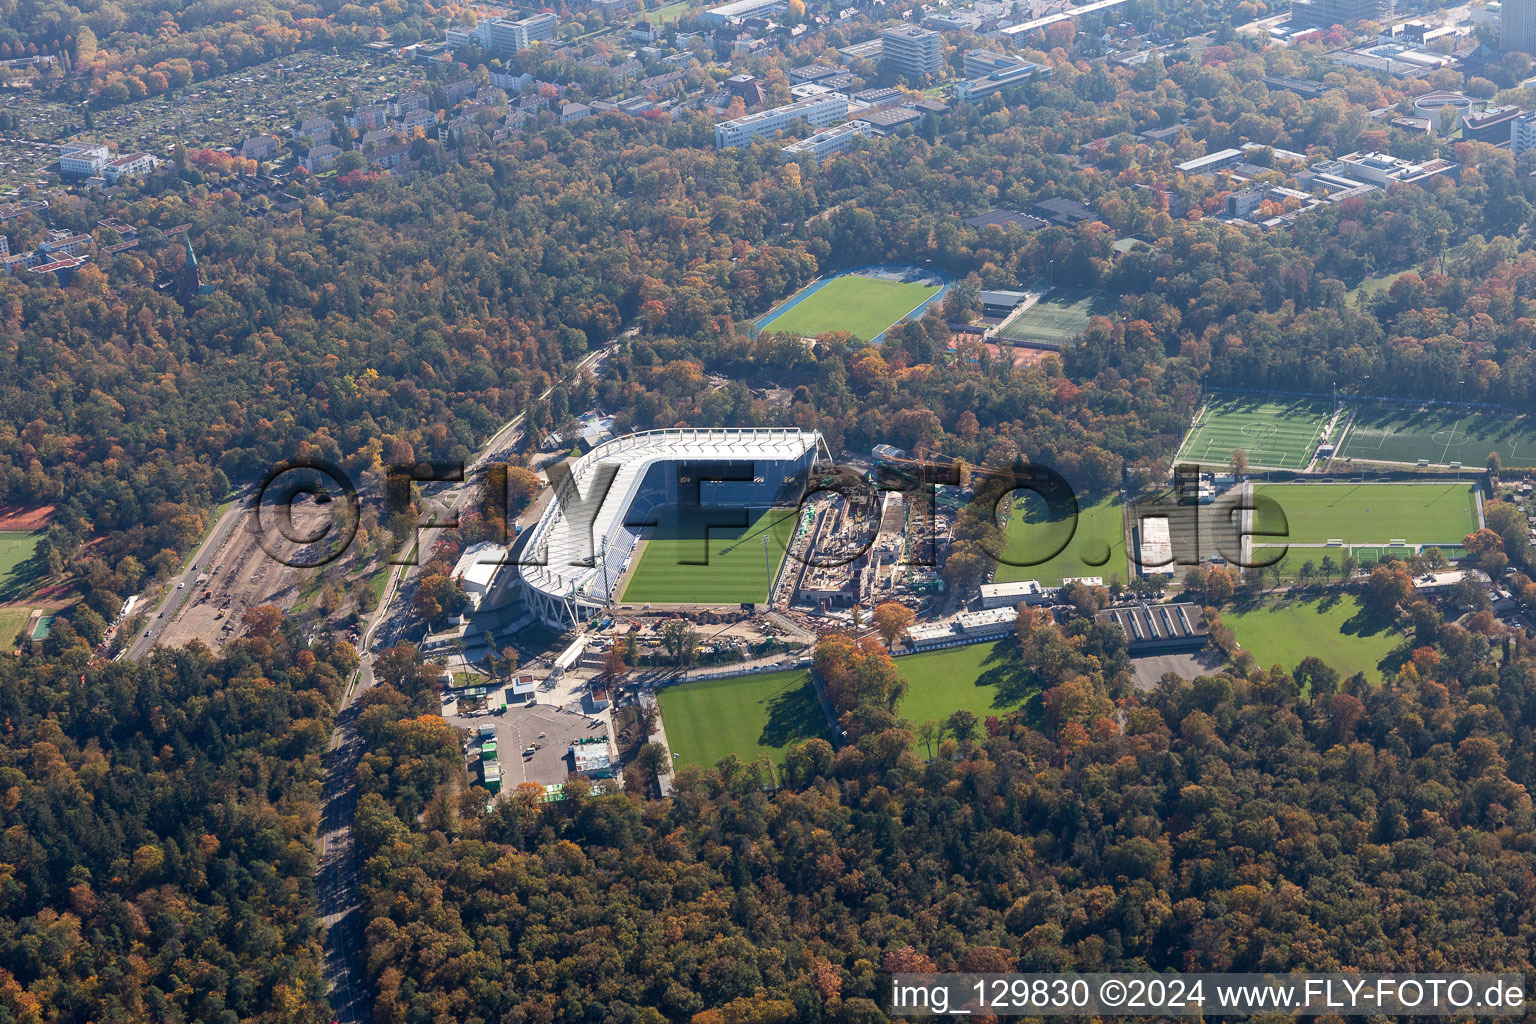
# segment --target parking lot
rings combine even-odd
[[[444,719],[451,725],[468,733],[470,762],[479,760],[478,729],[488,723],[495,727],[502,773],[502,791],[506,793],[525,781],[545,785],[565,783],[572,769],[569,746],[577,739],[599,736],[611,741],[606,723],[600,719],[590,718],[549,705],[540,704],[529,707],[511,706],[502,714],[477,713],[471,716],[460,716],[445,709]],[[538,749],[529,757],[523,757],[524,750],[537,743]]]

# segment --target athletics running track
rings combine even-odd
[[[951,286],[952,278],[935,268],[912,265],[884,264],[855,267],[817,280],[755,321],[752,326],[754,334],[762,330],[765,324],[788,312],[831,282],[843,276],[864,274],[870,272],[901,273],[915,272],[936,278],[941,282],[939,291],[890,326],[921,317],[932,304],[941,301]],[[869,341],[876,346],[883,340],[888,328]]]

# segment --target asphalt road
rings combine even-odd
[[[348,689],[336,719],[324,764],[319,831],[319,866],[317,886],[322,922],[327,930],[322,968],[329,983],[332,1013],[337,1024],[366,1024],[372,1015],[365,968],[364,913],[357,893],[361,864],[352,833],[356,799],[355,771],[362,753],[362,742],[355,729],[356,699],[374,685],[373,663],[375,650],[386,650],[419,635],[423,627],[409,612],[420,560],[417,564],[392,571],[385,593],[361,637],[361,661],[357,679]],[[465,482],[438,492],[434,502],[453,513],[472,500],[474,473],[496,454],[518,443],[522,435],[522,415],[517,416],[497,432],[467,469]],[[612,346],[594,351],[578,363],[565,378],[568,382],[587,369],[599,371]],[[419,552],[429,551],[441,530],[423,527],[419,536]]]

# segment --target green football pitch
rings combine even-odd
[[[1002,715],[1023,705],[1039,692],[1032,669],[1010,652],[1011,644],[984,643],[908,655],[895,659],[896,669],[909,686],[899,706],[899,714],[915,725],[927,720],[943,721],[957,710],[968,710],[983,719],[990,715]]]
[[[852,274],[847,274],[831,280],[793,305],[762,323],[761,330],[771,332],[790,332],[800,336],[813,337],[827,332],[846,331],[863,340],[872,340],[905,317],[940,290],[940,285],[928,282],[904,282]]]
[[[1296,399],[1273,396],[1254,396],[1217,393],[1208,396],[1178,454],[1177,461],[1212,466],[1228,466],[1235,450],[1245,451],[1251,468],[1301,469],[1311,462],[1318,443],[1333,414],[1333,404],[1325,399]]]
[[[1366,611],[1352,593],[1336,597],[1305,600],[1287,599],[1271,600],[1248,610],[1223,612],[1222,620],[1242,647],[1252,653],[1258,667],[1266,669],[1277,664],[1289,672],[1307,656],[1317,656],[1345,677],[1361,671],[1372,681],[1378,681],[1403,643],[1388,617],[1376,616]]]
[[[1400,539],[1411,545],[1458,544],[1478,527],[1474,486],[1467,483],[1338,484],[1290,484],[1256,485],[1255,497],[1273,499],[1285,517],[1286,538],[1254,538],[1255,545],[1324,545],[1335,539],[1349,545],[1382,545]],[[1278,517],[1261,508],[1256,517],[1255,532],[1268,532],[1282,528]]]
[[[1505,468],[1536,468],[1536,417],[1513,414],[1497,410],[1472,410],[1439,406],[1410,407],[1363,402],[1357,407],[1343,436],[1338,457],[1354,460],[1415,465],[1422,460],[1434,466],[1449,466],[1455,463],[1481,470],[1491,452],[1497,452]]]
[[[826,722],[806,669],[680,684],[659,689],[657,693],[668,743],[680,764],[711,766],[732,753],[749,762],[765,754],[778,764],[789,747],[812,737],[825,736]]]
[[[33,557],[38,544],[43,536],[43,532],[0,531],[0,601],[11,601],[23,599],[34,593],[42,581],[43,567]]]
[[[1118,298],[1098,290],[1079,288],[1056,288],[1007,325],[999,334],[1006,339],[1016,341],[1030,341],[1059,347],[1082,333],[1093,315],[1108,316],[1118,310]]]
[[[1092,504],[1080,504],[1075,532],[1070,521],[1050,521],[1044,500],[1032,492],[1016,492],[1007,525],[1004,550],[1005,560],[999,561],[994,582],[1003,583],[1035,579],[1045,587],[1060,587],[1064,578],[1101,577],[1107,584],[1113,576],[1124,582],[1128,579],[1122,508],[1118,499],[1108,499]]]
[[[797,519],[797,509],[746,509],[746,527],[712,526],[706,527],[668,517],[652,529],[651,536],[643,540],[620,600],[627,603],[729,604],[766,601],[772,580],[788,549]],[[766,556],[762,540],[767,541]]]

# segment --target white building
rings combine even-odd
[[[1521,114],[1510,122],[1510,141],[1512,154],[1517,157],[1527,150],[1536,149],[1536,111]]]
[[[558,19],[555,14],[547,12],[516,20],[498,18],[488,19],[478,24],[473,33],[474,38],[484,50],[511,53],[530,49],[535,42],[556,39]]]
[[[278,149],[277,141],[269,135],[256,135],[242,143],[241,154],[243,158],[255,160],[266,160],[276,156]]]
[[[60,174],[67,177],[93,177],[101,175],[110,157],[107,145],[92,143],[72,143],[60,146]]]
[[[1028,61],[1013,61],[977,77],[954,84],[953,97],[960,102],[971,102],[1006,88],[1022,84],[1038,77],[1043,78],[1050,76],[1050,69]]]
[[[1008,583],[994,583],[982,584],[980,588],[981,601],[983,609],[1013,608],[1021,604],[1033,606],[1045,603],[1048,599],[1048,595],[1037,580],[1027,580]]]
[[[339,147],[327,143],[320,145],[314,146],[301,161],[304,168],[312,174],[331,167],[342,151]]]
[[[561,125],[567,125],[588,116],[593,112],[590,106],[577,102],[566,102],[561,108],[559,121]]]
[[[906,25],[888,29],[882,33],[882,49],[880,62],[901,74],[914,78],[938,75],[942,68],[942,38],[939,33],[914,26]]]
[[[719,123],[715,127],[717,148],[722,149],[745,145],[755,138],[775,135],[802,121],[814,128],[827,127],[848,115],[848,102],[846,98],[834,94],[809,98]]]
[[[508,551],[507,547],[491,541],[484,541],[468,547],[463,551],[454,568],[452,576],[459,579],[473,607],[477,609],[486,596],[502,564],[506,562]]]
[[[735,0],[732,2],[706,10],[700,16],[701,21],[708,25],[721,25],[751,17],[764,17],[785,11],[787,7],[787,0]]]
[[[1368,182],[1384,189],[1390,189],[1406,184],[1422,184],[1432,177],[1443,176],[1460,182],[1460,164],[1440,159],[1419,163],[1376,152],[1365,153],[1357,152],[1344,155],[1335,161],[1314,165],[1313,170],[1337,173],[1358,181]]]
[[[625,523],[653,521],[659,510],[696,500],[698,506],[737,510],[774,507],[802,500],[808,472],[818,454],[831,461],[819,432],[791,428],[707,429],[677,428],[626,435],[601,444],[572,465],[568,478],[554,482],[555,495],[533,527],[515,570],[521,580],[526,607],[547,624],[563,629],[607,608],[641,537]],[[688,482],[689,468],[708,463],[715,478]]]
[[[784,146],[780,153],[781,160],[788,162],[807,153],[819,161],[828,159],[851,149],[855,139],[869,133],[870,125],[864,121],[854,121],[822,130],[804,139]]]
[[[118,157],[108,162],[103,169],[103,174],[109,182],[115,183],[125,177],[139,177],[151,171],[160,162],[148,153],[139,152]]]
[[[294,139],[308,139],[313,145],[328,144],[334,127],[333,121],[325,117],[305,118],[292,134]]]

